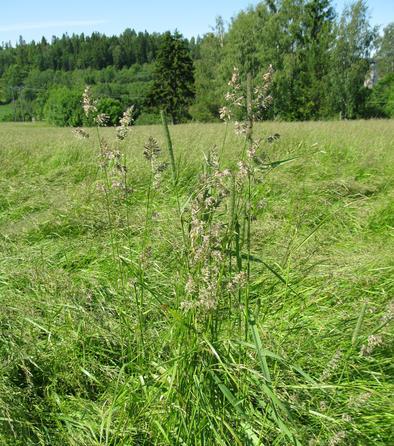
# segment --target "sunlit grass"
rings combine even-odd
[[[249,297],[254,316],[246,340],[243,326],[238,331],[238,320],[222,316],[220,337],[212,340],[203,329],[194,333],[178,303],[186,273],[182,258],[184,248],[177,199],[183,208],[197,188],[197,175],[204,163],[204,154],[215,145],[221,150],[225,124],[174,126],[171,130],[179,176],[176,188],[168,171],[155,194],[147,215],[146,195],[151,176],[149,164],[143,157],[143,146],[150,135],[166,150],[162,127],[135,127],[122,146],[127,158],[128,180],[134,192],[117,207],[109,224],[106,203],[96,184],[102,180],[94,131],[88,140],[77,141],[69,130],[24,124],[0,124],[0,359],[0,445],[160,445],[305,444],[388,445],[393,432],[392,373],[393,261],[393,120],[313,123],[267,123],[256,125],[256,136],[266,137],[278,131],[280,140],[263,146],[269,161],[297,158],[272,172],[255,188],[250,258],[252,267]],[[243,141],[229,131],[222,155],[223,167],[235,167]],[[136,287],[144,287],[143,300],[136,299]],[[112,129],[102,129],[102,134],[111,139]]]

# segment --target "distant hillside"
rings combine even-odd
[[[183,120],[206,121],[219,121],[219,108],[223,106],[227,83],[234,66],[238,67],[241,83],[245,84],[247,75],[251,74],[253,86],[258,86],[269,65],[275,70],[272,87],[273,107],[268,113],[262,113],[263,118],[296,121],[347,118],[394,117],[394,58],[392,50],[394,43],[394,24],[388,25],[380,37],[377,27],[371,26],[367,4],[362,0],[358,0],[347,6],[341,14],[336,11],[333,0],[260,1],[256,6],[240,12],[227,27],[219,17],[215,29],[200,38],[184,39],[194,64],[195,98]],[[74,99],[81,94],[86,84],[92,85],[93,95],[110,100],[119,111],[134,103],[139,122],[157,122],[159,109],[146,100],[154,83],[154,66],[163,41],[163,34],[143,32],[127,29],[118,36],[108,36],[99,33],[54,37],[50,42],[43,38],[38,42],[27,43],[21,38],[16,46],[6,43],[0,46],[0,104],[13,104],[6,113],[0,115],[0,120],[20,120],[45,119],[45,107],[52,91],[57,88],[66,87],[73,90]],[[374,60],[380,80],[375,86],[365,83]],[[174,85],[182,85],[182,79],[178,79]],[[237,118],[241,120],[245,118],[241,113]]]

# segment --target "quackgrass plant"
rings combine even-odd
[[[143,154],[149,165],[150,172],[145,195],[146,206],[139,250],[134,259],[125,260],[117,241],[120,237],[112,237],[112,259],[118,267],[120,292],[127,293],[127,283],[131,283],[130,308],[136,309],[138,322],[134,341],[137,345],[137,362],[142,369],[147,362],[156,361],[161,367],[160,381],[154,387],[161,392],[157,404],[171,409],[163,418],[154,420],[158,429],[156,439],[181,444],[229,444],[235,441],[239,444],[261,444],[279,437],[291,444],[299,444],[288,403],[278,393],[272,380],[268,357],[276,357],[264,347],[260,334],[259,318],[264,309],[252,291],[253,273],[252,235],[256,209],[263,199],[260,186],[272,170],[291,159],[272,162],[266,158],[263,146],[280,135],[263,140],[254,137],[254,124],[273,101],[269,93],[274,70],[270,66],[258,85],[252,86],[251,75],[242,83],[236,67],[228,84],[229,92],[225,95],[226,105],[220,109],[220,115],[228,127],[233,115],[243,116],[246,120],[234,123],[234,131],[239,137],[239,154],[233,166],[223,167],[226,138],[221,148],[207,148],[192,192],[187,193],[179,188],[182,173],[176,164],[172,140],[166,117],[162,111],[163,128],[170,162],[160,161],[163,151],[152,136],[145,145]],[[154,225],[155,201],[165,190],[176,197],[175,213],[179,222],[173,229],[182,233],[179,251],[179,262],[176,274],[170,281],[177,284],[170,299],[161,308],[163,317],[171,320],[171,350],[163,364],[146,350],[146,337],[150,324],[145,311],[147,298],[153,298],[148,282],[153,247],[149,243]],[[126,139],[132,119],[132,108],[126,112],[116,132],[115,147],[100,135],[100,126],[107,118],[97,113],[87,87],[83,99],[84,112],[96,123],[103,182],[98,184],[104,195],[111,234],[117,230],[115,223],[123,212],[128,215],[127,195],[134,190],[127,182],[127,170],[120,143]],[[172,181],[162,175],[171,164]],[[76,134],[87,137],[80,128]]]

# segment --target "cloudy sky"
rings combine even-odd
[[[65,33],[89,33],[97,31],[109,34],[118,34],[128,27],[141,31],[147,30],[160,32],[177,29],[187,37],[201,35],[209,31],[215,22],[215,17],[221,15],[227,23],[238,11],[258,2],[249,0],[201,0],[197,1],[181,0],[118,0],[113,2],[98,0],[69,0],[61,2],[56,2],[52,0],[20,0],[16,1],[8,0],[0,0],[7,5],[1,8],[0,23],[0,42],[8,41],[15,42],[21,34],[27,41],[40,39],[43,35],[48,38]],[[394,20],[394,0],[368,0],[372,24],[386,25]],[[348,0],[335,0],[338,9],[340,12]]]

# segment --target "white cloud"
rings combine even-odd
[[[32,30],[37,29],[41,29],[74,27],[87,26],[92,26],[107,23],[107,20],[77,20],[73,21],[51,21],[45,22],[25,23],[9,25],[0,25],[0,32],[19,31]]]

